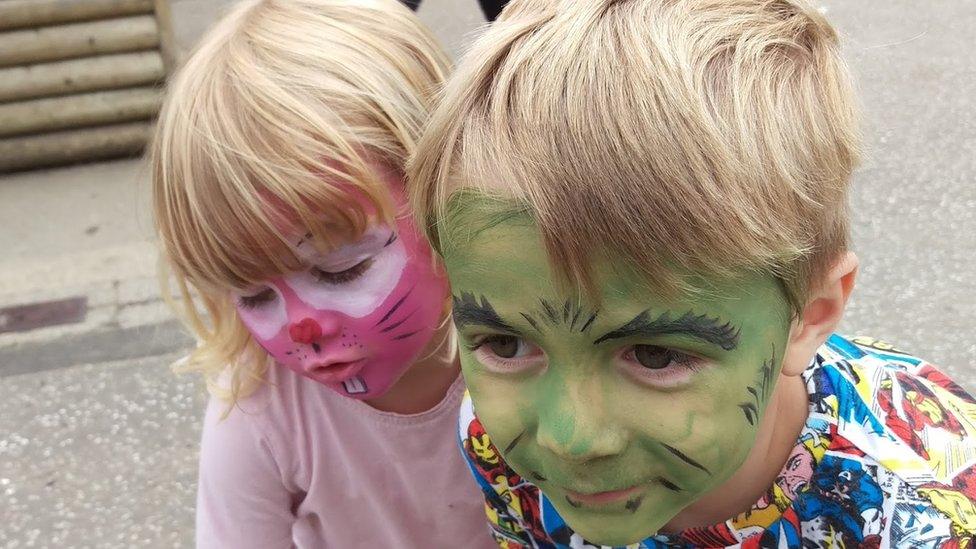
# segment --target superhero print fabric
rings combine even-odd
[[[809,416],[796,444],[776,481],[750,510],[726,522],[673,534],[653,536],[629,547],[651,549],[708,547],[777,548],[976,548],[976,400],[933,365],[871,338],[845,338],[835,334],[828,339],[803,375],[809,395]],[[515,473],[505,463],[478,420],[469,397],[463,399],[458,433],[463,454],[485,495],[490,530],[502,548],[595,548],[572,530],[538,488]]]

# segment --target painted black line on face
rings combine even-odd
[[[525,429],[516,436],[506,447],[504,450],[504,454],[509,454],[520,441],[526,433]]]
[[[530,471],[529,475],[534,480],[539,482],[543,482],[547,480],[548,479],[541,474],[535,471]]]
[[[770,358],[763,362],[752,385],[745,387],[751,397],[751,401],[747,399],[737,405],[743,413],[747,422],[751,425],[756,425],[759,420],[759,411],[771,392],[773,383],[772,381],[773,371],[775,366],[776,352],[775,344],[773,344]]]
[[[501,319],[488,299],[482,296],[480,303],[471,292],[462,292],[460,297],[453,295],[453,314],[455,325],[459,330],[468,325],[480,325],[512,333],[518,333],[515,329]]]
[[[668,489],[677,492],[684,491],[678,485],[671,481],[663,477],[658,477],[656,480],[663,486]]]
[[[540,299],[540,302],[543,308],[545,315],[551,323],[557,322],[557,314],[555,309],[548,301],[544,299]]]
[[[635,513],[643,502],[644,496],[638,496],[627,501],[625,505],[625,509],[632,513]]]
[[[572,318],[570,325],[570,330],[573,330],[577,321],[578,321],[582,309],[581,308],[577,308]]]
[[[587,331],[596,319],[599,311],[594,311],[580,329],[580,333],[583,333]]]
[[[575,508],[580,508],[581,504],[577,502],[574,501],[567,496],[566,495],[565,499],[569,505],[570,505]]]
[[[580,304],[567,299],[563,304],[560,311],[553,303],[545,299],[540,299],[539,302],[542,308],[541,315],[548,325],[557,325],[561,324],[566,327],[571,331],[575,330],[576,325],[579,321],[584,312]],[[583,332],[596,317],[596,312],[593,312],[589,317],[588,321],[580,331]],[[525,316],[530,316],[526,313],[521,313]]]
[[[540,327],[534,318],[529,315],[525,313],[519,313],[536,331],[541,333]]]
[[[411,317],[415,313],[420,309],[416,309],[410,313],[400,320],[390,325],[385,327],[380,330],[381,333],[386,333],[391,331],[395,329],[401,325]]]
[[[314,236],[312,232],[307,232],[303,237],[299,239],[299,240],[295,246],[295,248],[299,248],[305,241],[310,239]]]
[[[378,322],[373,326],[376,327],[382,324],[388,320],[403,304],[412,292],[413,288],[412,286],[391,308],[390,310],[382,316]]]
[[[687,464],[706,473],[706,474],[711,475],[710,471],[698,462],[676,448],[662,443],[662,446],[674,455]]]
[[[416,331],[415,331],[393,337],[393,340],[401,340],[406,339],[415,335],[421,332],[423,330],[418,330]]]
[[[665,312],[652,321],[649,316],[649,311],[644,311],[636,316],[626,324],[601,336],[594,341],[594,345],[610,340],[638,336],[649,337],[665,335],[681,335],[690,337],[716,345],[727,351],[733,350],[738,346],[739,330],[729,322],[722,324],[718,318],[709,317],[704,314],[696,315],[690,311],[678,318],[672,318],[669,312]]]

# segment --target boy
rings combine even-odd
[[[847,186],[858,155],[858,133],[848,73],[839,55],[836,33],[818,12],[796,1],[777,0],[516,0],[463,60],[410,164],[414,204],[449,272],[469,399],[461,409],[462,448],[484,492],[493,533],[502,547],[581,547],[588,543],[648,547],[966,547],[976,531],[976,403],[932,365],[883,344],[833,335],[851,291],[859,262],[848,248]]]

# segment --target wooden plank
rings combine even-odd
[[[136,88],[97,92],[85,94],[0,104],[0,137],[5,137],[56,130],[149,119],[157,113],[161,102],[161,90],[150,87]]]
[[[159,39],[160,49],[167,72],[170,73],[174,70],[178,62],[179,52],[175,40],[172,24],[172,17],[169,0],[153,0],[155,14],[157,25],[159,29]]]
[[[153,12],[153,0],[0,0],[0,30],[29,27],[36,27],[55,24],[148,13]]]
[[[159,32],[155,19],[151,14],[137,16],[5,32],[0,33],[0,66],[24,65],[47,61],[156,48],[159,44]]]
[[[137,122],[22,137],[0,139],[0,173],[22,170],[30,168],[49,167],[71,163],[137,155],[142,151],[150,136],[152,124],[148,122]]]
[[[109,89],[151,84],[162,80],[166,74],[160,53],[154,51],[102,56],[28,66],[0,69],[0,102]]]

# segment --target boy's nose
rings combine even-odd
[[[627,442],[625,434],[604,407],[602,395],[598,395],[600,385],[578,380],[573,380],[566,384],[576,386],[563,388],[568,389],[558,401],[540,410],[536,435],[538,444],[563,460],[576,463],[583,463],[596,459],[617,455],[625,449]]]
[[[306,318],[294,323],[289,326],[289,336],[294,343],[310,344],[321,338],[322,334],[322,328],[318,322],[311,318]]]

